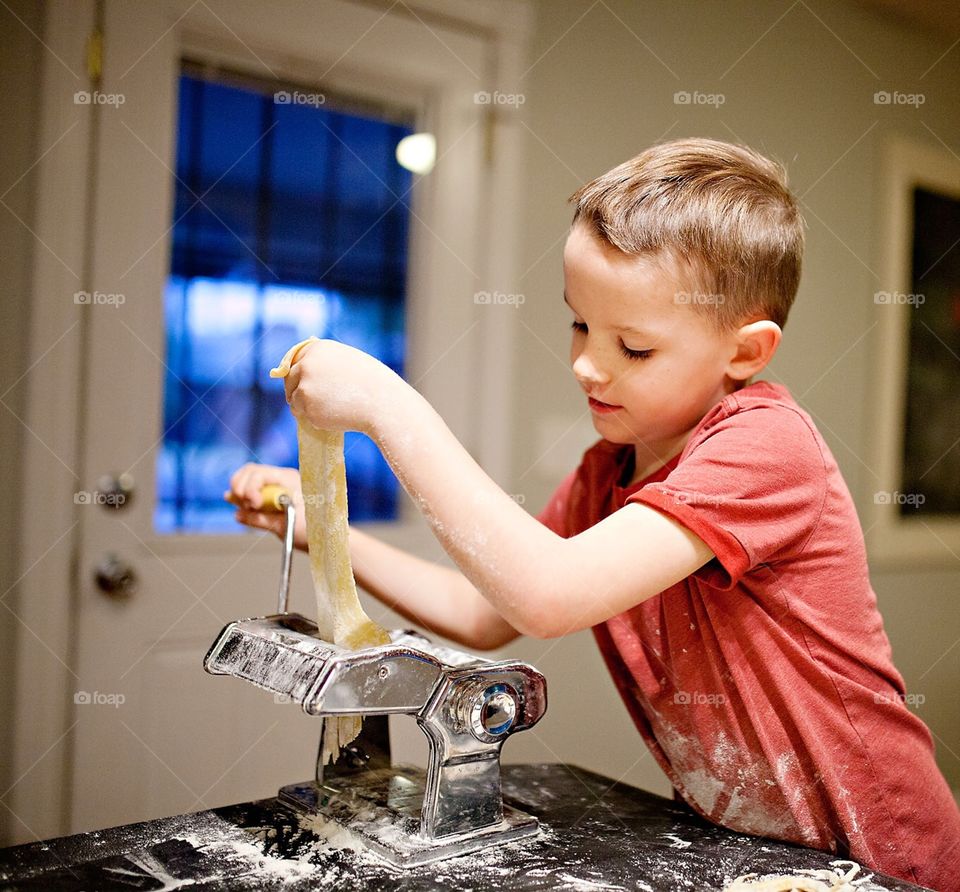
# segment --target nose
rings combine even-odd
[[[583,386],[594,386],[601,385],[609,381],[609,376],[596,363],[585,348],[579,354],[575,356],[572,365],[573,372],[578,382]]]

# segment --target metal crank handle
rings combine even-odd
[[[295,509],[290,492],[278,484],[267,484],[261,488],[260,493],[263,502],[262,511],[267,512],[283,512],[285,516],[285,526],[283,540],[283,548],[280,580],[278,594],[278,603],[277,614],[287,614],[292,559],[294,547]]]

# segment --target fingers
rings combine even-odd
[[[279,536],[283,536],[285,520],[284,516],[274,512],[268,513],[239,508],[235,514],[236,520],[250,527],[262,529],[272,532]]]
[[[272,466],[247,463],[240,468],[230,477],[230,489],[224,493],[225,500],[243,509],[254,510],[261,508],[263,503],[260,491],[267,483],[283,483],[281,476],[277,473],[282,470]]]
[[[284,379],[284,385],[285,393],[288,404],[290,404],[294,394],[299,384],[301,373],[299,366],[294,365]]]
[[[306,538],[303,505],[299,471],[297,469],[249,463],[239,468],[230,478],[230,489],[224,493],[224,499],[237,507],[236,520],[248,526],[271,531],[282,538],[285,527],[285,515],[281,512],[263,510],[262,488],[268,484],[278,484],[289,491],[296,507],[295,543],[302,548],[306,548]]]
[[[303,388],[304,380],[301,367],[298,363],[292,367],[289,375],[284,380],[285,394],[291,412],[296,418],[300,419],[306,415],[306,405],[308,401]]]
[[[244,465],[232,474],[230,478],[230,488],[225,491],[223,496],[226,501],[239,506],[243,503],[241,492],[241,483],[247,466]]]
[[[264,467],[253,464],[246,464],[236,474],[236,480],[231,482],[233,492],[237,499],[237,504],[246,509],[256,509],[261,507],[262,503],[259,491],[264,482]]]

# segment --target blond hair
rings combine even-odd
[[[746,147],[710,139],[688,138],[659,143],[578,189],[570,199],[575,205],[574,222],[587,224],[600,239],[626,254],[678,261],[693,275],[695,284],[702,289],[703,299],[687,299],[694,309],[705,314],[722,330],[764,317],[783,327],[799,286],[804,239],[803,222],[795,199],[787,187],[784,166]]]

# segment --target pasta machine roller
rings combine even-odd
[[[499,754],[508,736],[536,725],[546,710],[546,684],[543,675],[525,662],[493,661],[437,645],[412,631],[391,631],[389,644],[351,651],[318,638],[316,625],[300,614],[286,612],[293,541],[294,505],[280,496],[287,522],[277,614],[231,622],[220,632],[203,661],[210,674],[236,676],[299,705],[322,722],[344,716],[363,716],[363,730],[332,765],[324,766],[319,755],[314,780],[282,787],[278,798],[287,805],[347,827],[368,847],[395,865],[409,867],[470,852],[537,833],[538,820],[502,802]],[[412,715],[428,739],[427,770],[391,764],[387,716]]]

